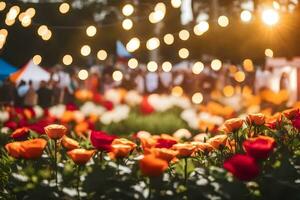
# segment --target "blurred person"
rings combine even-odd
[[[5,105],[12,105],[14,103],[15,99],[15,95],[14,90],[15,92],[15,87],[13,83],[11,82],[9,78],[8,78],[4,80],[3,84],[0,89],[0,102],[1,102]]]
[[[43,108],[47,108],[51,106],[53,95],[53,91],[47,87],[47,85],[46,81],[41,81],[40,83],[40,87],[37,91],[38,97],[38,105],[39,105]]]
[[[161,86],[161,90],[163,93],[167,93],[169,92],[172,85],[173,77],[171,72],[160,71],[159,76],[159,78]]]
[[[15,96],[16,94],[15,104],[16,106],[20,106],[20,107],[24,106],[24,99],[26,94],[29,89],[29,87],[24,80],[21,80],[19,84],[16,89]]]
[[[146,88],[146,92],[149,94],[157,92],[159,85],[159,77],[157,72],[147,72],[145,78]]]
[[[136,86],[136,90],[141,94],[143,94],[145,91],[145,81],[144,74],[142,70],[143,69],[138,69],[137,72],[136,77],[135,75],[134,81]]]
[[[37,94],[33,86],[32,80],[30,80],[29,83],[29,88],[25,96],[24,101],[24,105],[30,107],[35,106],[37,103]]]

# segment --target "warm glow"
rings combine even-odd
[[[277,10],[281,9],[280,8],[280,4],[276,1],[273,1],[272,4],[273,8]]]
[[[123,79],[123,75],[121,71],[117,70],[113,72],[112,76],[114,81],[121,81]]]
[[[86,30],[86,32],[87,36],[91,37],[95,36],[97,32],[97,28],[94,26],[89,26]]]
[[[0,29],[0,49],[2,49],[6,41],[7,35],[8,35],[8,31],[5,29]]]
[[[60,13],[64,14],[68,12],[70,8],[70,5],[67,3],[62,3],[59,7],[59,9]]]
[[[87,70],[83,69],[79,71],[78,74],[78,78],[81,80],[86,80],[87,79],[89,75]]]
[[[209,30],[209,23],[205,21],[203,21],[199,22],[195,27],[194,25],[194,30],[193,28],[195,34],[199,36],[203,34],[207,31]]]
[[[147,67],[148,71],[153,72],[155,72],[158,68],[158,66],[156,62],[154,61],[150,61],[147,65]]]
[[[194,63],[194,64],[192,68],[192,72],[195,74],[200,74],[202,72],[204,68],[204,64],[201,62],[198,62]]]
[[[163,10],[160,10],[159,9],[155,10],[156,11],[150,13],[149,17],[149,21],[152,23],[157,23],[161,21],[165,16],[165,12],[167,11]]]
[[[269,49],[265,49],[265,56],[268,57],[273,57],[274,55],[274,54],[273,50],[268,48]]]
[[[26,15],[30,16],[30,18],[34,17],[36,13],[36,10],[33,8],[29,8],[25,11]]]
[[[279,21],[279,13],[276,11],[272,9],[267,9],[263,11],[262,14],[262,18],[263,22],[267,25],[272,26],[278,23]]]
[[[105,60],[106,59],[108,55],[106,51],[104,50],[99,50],[97,54],[97,58],[100,60]]]
[[[25,14],[26,15],[22,17],[21,24],[23,27],[28,27],[31,23],[32,21],[30,16]]]
[[[84,45],[83,47],[82,45],[81,51],[81,55],[86,56],[87,56],[91,53],[91,49],[90,46],[86,45]]]
[[[189,55],[189,50],[185,48],[181,48],[178,53],[179,57],[183,59],[186,59]]]
[[[190,33],[186,30],[181,30],[179,33],[179,37],[180,39],[185,41],[189,39],[190,35]]]
[[[12,6],[6,16],[6,19],[10,21],[13,20],[15,20],[18,15],[20,11],[20,7],[18,6],[13,6],[13,8]]]
[[[42,61],[42,57],[39,55],[35,55],[32,59],[32,60],[35,65],[39,65]]]
[[[174,43],[174,36],[171,34],[166,34],[164,37],[164,42],[168,45],[170,45]]]
[[[0,3],[0,11],[3,11],[6,7],[6,3],[2,1]]]
[[[245,73],[243,71],[239,71],[234,74],[234,79],[238,82],[243,82],[245,79]]]
[[[172,88],[172,95],[175,96],[179,97],[183,95],[183,91],[182,87],[178,86],[174,86],[176,87]]]
[[[182,1],[180,0],[171,0],[171,5],[175,8],[179,8],[181,5]]]
[[[218,24],[222,27],[227,27],[229,25],[229,21],[228,17],[223,15],[224,16],[220,16],[218,19]]]
[[[41,25],[38,29],[38,35],[42,36],[47,34],[47,33],[49,30],[47,26],[45,25]]]
[[[73,61],[73,59],[71,55],[65,55],[63,58],[63,64],[66,65],[71,65]]]
[[[128,60],[128,64],[129,68],[134,69],[138,67],[138,60],[134,58],[132,58]]]
[[[244,10],[243,12],[242,10],[240,17],[243,22],[250,22],[252,18],[252,13],[250,11],[246,10]]]
[[[229,71],[231,74],[235,74],[233,73],[237,72],[238,69],[237,68],[235,65],[231,65],[230,67],[229,65]]]
[[[152,38],[151,38],[147,41],[146,46],[148,50],[153,50],[159,47],[160,46],[160,42],[158,38],[154,37]]]
[[[129,30],[133,27],[133,23],[131,19],[124,19],[122,23],[122,25],[123,29],[128,30]]]
[[[211,68],[215,71],[219,71],[220,70],[222,66],[222,62],[220,60],[216,59],[215,59],[213,60],[212,60],[211,64]]]
[[[195,104],[199,104],[202,103],[203,99],[203,96],[200,92],[196,92],[198,93],[193,94],[192,98],[192,102]]]
[[[162,64],[162,68],[164,72],[170,72],[172,69],[172,64],[169,62],[167,61]]]
[[[126,4],[122,9],[122,11],[123,15],[128,16],[132,15],[134,11],[134,7],[130,4]]]
[[[140,46],[140,41],[139,39],[135,37],[136,38],[133,38],[127,43],[126,48],[129,52],[133,52],[137,50]]]
[[[51,40],[52,34],[53,33],[49,30],[48,30],[45,35],[42,35],[42,39],[46,41],[48,41],[50,38]]]
[[[243,66],[245,70],[245,71],[250,72],[254,71],[254,67],[253,63],[251,59],[245,59],[243,62]]]
[[[234,87],[230,85],[228,85],[224,87],[223,90],[224,96],[229,97],[233,96],[234,92]]]

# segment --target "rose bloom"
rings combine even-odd
[[[152,149],[150,148],[155,147],[156,143],[156,140],[154,138],[150,137],[151,138],[140,138],[142,148],[145,152],[146,149]]]
[[[177,141],[170,139],[166,139],[160,138],[158,139],[157,139],[155,147],[158,148],[173,148],[171,147],[177,143]]]
[[[194,152],[196,148],[193,144],[187,143],[179,143],[181,144],[177,144],[173,145],[172,149],[178,151],[178,156],[181,157],[187,157],[191,156]]]
[[[227,137],[229,136],[222,134],[224,135],[217,135],[213,137],[208,139],[207,142],[208,144],[212,145],[215,149],[219,149],[221,145],[222,146],[224,147],[226,145]]]
[[[123,158],[128,157],[131,151],[132,151],[132,147],[130,145],[122,144],[112,144],[111,147],[111,152],[109,154],[112,159],[119,158]]]
[[[201,133],[197,134],[196,136],[194,136],[193,140],[196,141],[201,142],[205,142],[208,138],[208,137],[207,133]]]
[[[7,150],[9,155],[15,158],[35,159],[40,158],[47,144],[47,141],[43,139],[30,139],[32,140],[28,140],[21,142],[15,142],[9,143],[5,145],[5,149]]]
[[[260,113],[256,114],[249,114],[247,117],[247,122],[252,125],[264,125],[265,121],[265,115]]]
[[[164,148],[153,148],[152,147],[151,152],[156,157],[158,158],[166,161],[169,162],[177,156],[178,152],[178,151],[170,149]]]
[[[256,159],[264,159],[268,158],[271,153],[275,147],[276,146],[276,142],[275,141],[272,137],[264,136],[259,136],[255,138],[251,138],[243,142],[243,146],[248,155],[249,155],[255,158]]]
[[[5,148],[9,155],[15,158],[17,158],[21,157],[21,142],[11,142],[13,143],[9,143],[5,145]]]
[[[127,139],[123,138],[117,138],[113,140],[112,145],[114,145],[118,144],[127,145],[131,147],[131,151],[132,150],[138,146],[133,142]]]
[[[299,132],[300,128],[300,118],[296,117],[298,118],[293,119],[292,122],[293,127],[297,129]]]
[[[19,128],[14,131],[10,136],[11,138],[19,140],[17,139],[23,139],[27,137],[30,131],[30,129],[26,127],[22,127],[24,128]]]
[[[65,135],[62,139],[61,144],[62,142],[62,146],[68,150],[71,150],[79,148],[79,143],[75,140],[66,136]]]
[[[266,126],[272,129],[276,129],[277,124],[280,124],[282,120],[282,114],[280,113],[275,113],[277,114],[272,115],[274,116],[266,117],[265,122],[266,120]]]
[[[153,113],[155,111],[153,107],[149,102],[147,97],[144,97],[141,103],[140,108],[141,112],[146,115]]]
[[[50,125],[49,125],[44,128],[45,132],[48,136],[50,138],[55,140],[60,139],[66,134],[67,130],[67,128],[65,126],[56,124],[52,124]]]
[[[236,154],[235,155],[225,161],[223,167],[231,173],[238,179],[242,181],[249,181],[255,178],[259,175],[260,172],[259,167],[255,160],[255,159],[248,155]]]
[[[94,155],[95,151],[95,150],[78,149],[74,149],[72,150],[67,152],[67,155],[72,159],[75,164],[82,165],[86,164],[91,158]]]
[[[194,151],[208,152],[212,151],[214,148],[211,144],[202,142],[195,141],[190,143],[196,147],[196,150]]]
[[[145,155],[144,158],[139,161],[139,164],[141,172],[146,176],[155,177],[160,176],[168,167],[168,162],[162,159],[158,158],[151,154],[147,155]]]
[[[103,131],[92,131],[90,136],[90,140],[93,146],[97,149],[101,151],[105,151],[109,152],[111,149],[111,145],[113,141],[116,137],[117,136],[114,136],[110,135]]]
[[[299,110],[298,108],[291,108],[293,109],[288,109],[284,111],[283,110],[283,115],[287,118],[291,120],[300,115]]]
[[[223,125],[225,129],[224,130],[225,132],[230,133],[236,131],[242,127],[244,121],[242,119],[238,118],[231,118],[233,119],[226,120],[224,124]]]

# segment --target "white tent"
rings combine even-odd
[[[26,65],[16,72],[11,75],[10,78],[12,81],[18,84],[21,80],[28,82],[31,80],[33,82],[34,86],[38,86],[39,85],[41,81],[49,81],[50,77],[50,73],[45,70],[41,67],[37,65],[34,64],[32,60],[30,60]]]

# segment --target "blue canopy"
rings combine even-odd
[[[117,55],[122,58],[126,58],[131,57],[131,55],[126,49],[124,45],[119,41],[118,40],[116,44],[117,50]]]
[[[17,71],[18,69],[15,67],[11,65],[5,61],[1,59],[0,60],[0,80],[4,80],[6,78],[11,74]]]

